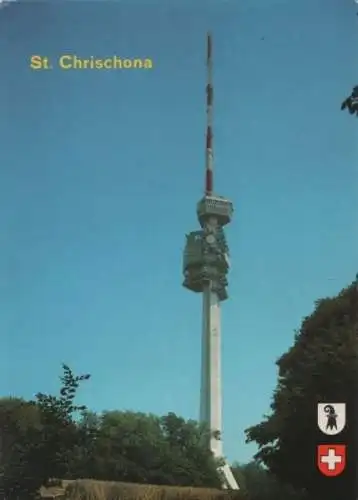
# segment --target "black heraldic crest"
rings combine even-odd
[[[331,429],[329,430],[337,429],[337,419],[338,415],[337,415],[333,406],[331,405],[326,405],[324,408],[324,412],[326,413],[327,419],[326,430]]]

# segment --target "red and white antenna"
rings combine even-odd
[[[212,131],[213,111],[213,96],[212,73],[212,40],[211,35],[209,32],[207,35],[207,84],[206,88],[207,98],[207,120],[206,143],[206,162],[205,166],[206,170],[205,189],[206,195],[211,195],[213,191],[213,135]]]

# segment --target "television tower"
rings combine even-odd
[[[197,203],[197,214],[201,229],[190,233],[186,235],[186,245],[183,258],[184,286],[193,292],[202,293],[203,303],[201,381],[200,414],[200,421],[206,423],[213,433],[208,444],[215,457],[219,458],[223,457],[222,435],[221,350],[221,335],[220,302],[228,298],[227,291],[227,276],[229,268],[229,252],[224,233],[223,227],[231,221],[233,207],[232,202],[214,193],[213,179],[213,134],[212,130],[213,112],[212,55],[212,42],[211,35],[207,34],[207,116],[205,170],[205,190],[203,198]],[[224,488],[239,489],[236,481],[229,466],[225,464],[220,470]]]

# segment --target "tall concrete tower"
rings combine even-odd
[[[212,431],[219,431],[210,440],[209,446],[215,457],[223,457],[223,450],[221,438],[222,426],[221,354],[221,334],[220,303],[227,298],[227,276],[229,268],[228,248],[225,237],[223,227],[231,221],[233,206],[229,200],[214,194],[213,161],[213,134],[212,130],[213,98],[212,69],[212,43],[211,34],[207,35],[207,120],[206,143],[205,190],[203,198],[197,204],[197,214],[201,229],[190,233],[186,237],[186,246],[184,252],[183,264],[184,280],[183,285],[190,290],[202,294],[203,302],[201,381],[200,414],[200,420],[206,423]],[[223,488],[239,489],[230,467],[226,464],[220,470],[223,480]]]

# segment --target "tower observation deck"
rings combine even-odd
[[[201,229],[186,234],[186,242],[183,258],[184,287],[203,296],[202,329],[201,389],[200,394],[200,420],[206,424],[212,432],[208,445],[214,456],[218,458],[223,458],[222,438],[222,406],[221,383],[221,334],[220,303],[228,298],[227,288],[229,283],[227,278],[230,266],[228,246],[223,228],[231,222],[233,211],[232,202],[213,193],[212,105],[213,101],[211,49],[211,36],[208,34],[207,64],[208,70],[207,97],[207,126],[205,194],[197,205],[197,216]],[[222,480],[223,488],[240,489],[228,464],[226,463],[219,470]]]
[[[183,285],[190,290],[195,292],[202,293],[209,282],[211,283],[212,290],[217,293],[221,301],[227,299],[227,276],[229,268],[229,251],[224,232],[223,227],[231,221],[233,211],[233,207],[230,201],[218,196],[212,195],[206,195],[198,202],[197,209],[197,216],[202,229],[188,234],[184,256],[183,268],[184,274],[184,281]]]

